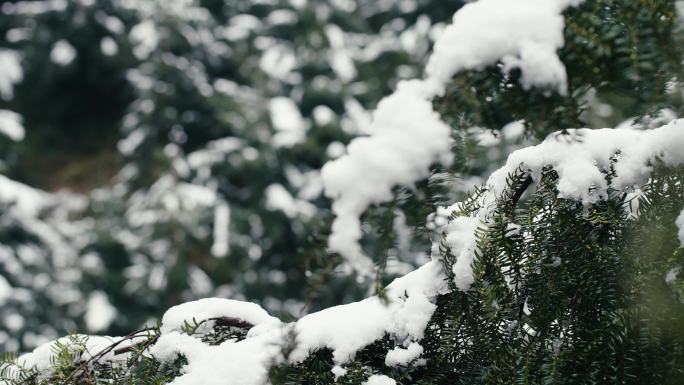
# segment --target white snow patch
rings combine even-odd
[[[407,348],[397,347],[387,353],[385,360],[385,365],[390,367],[403,366],[407,365],[418,358],[423,353],[424,349],[420,344],[414,342],[409,345]]]
[[[294,218],[301,215],[304,219],[312,218],[316,212],[316,207],[308,201],[294,198],[281,184],[270,184],[266,190],[266,208],[270,210],[281,211],[289,218]]]
[[[119,50],[118,44],[116,42],[112,37],[108,36],[105,37],[100,40],[100,49],[103,54],[107,56],[112,56],[117,54]]]
[[[86,307],[87,307],[85,315],[86,328],[91,332],[99,332],[107,329],[114,320],[116,318],[117,312],[116,308],[110,303],[107,294],[101,291],[94,291],[89,297]]]
[[[136,149],[141,144],[142,144],[146,136],[144,129],[136,129],[129,133],[127,137],[121,140],[117,144],[117,148],[121,154],[126,155],[131,155]]]
[[[206,298],[195,301],[186,303],[172,307],[165,313],[162,319],[162,325],[161,330],[164,335],[176,331],[181,331],[185,321],[192,323],[193,319],[198,322],[214,318],[222,317],[235,318],[256,326],[262,324],[278,324],[281,322],[276,318],[271,316],[262,308],[256,304],[234,300],[219,298]]]
[[[336,216],[329,239],[329,250],[341,254],[353,269],[362,275],[371,274],[374,264],[362,251],[359,244],[362,235],[360,217],[369,205],[386,202],[392,198],[392,188],[397,185],[411,187],[416,180],[428,177],[430,165],[435,162],[449,163],[451,159],[450,127],[441,121],[437,113],[433,111],[430,99],[434,93],[434,84],[415,80],[400,83],[395,93],[381,101],[373,115],[373,120],[370,130],[371,136],[354,139],[347,147],[347,154],[327,163],[321,171],[326,195],[334,200],[332,208]]]
[[[19,356],[18,363],[24,367],[29,368],[35,367],[38,370],[45,376],[49,375],[54,367],[53,363],[56,358],[57,347],[57,343],[68,347],[73,353],[81,350],[79,344],[74,343],[74,339],[85,344],[85,349],[80,357],[81,361],[90,359],[92,355],[97,354],[113,344],[121,341],[121,337],[96,336],[76,335],[73,336],[60,338],[56,341],[51,341],[38,347],[31,352]],[[104,355],[99,362],[125,362],[130,355],[124,354],[115,355],[113,351]],[[125,341],[120,342],[116,348],[123,348],[137,343],[147,338],[145,333]]]
[[[64,40],[59,40],[54,44],[52,49],[50,53],[50,57],[51,61],[61,66],[65,66],[71,63],[75,59],[77,54],[76,50],[68,41]]]
[[[445,84],[456,74],[465,70],[478,70],[502,60],[506,71],[517,67],[522,71],[521,83],[526,89],[535,86],[552,87],[562,94],[567,92],[565,68],[556,54],[556,50],[562,47],[564,22],[562,12],[566,7],[579,3],[578,1],[558,0],[521,0],[513,2],[506,0],[482,0],[465,5],[456,12],[452,21],[435,43],[434,50],[425,70],[429,77],[437,79],[440,83]]]
[[[12,98],[14,94],[13,90],[15,84],[22,80],[23,76],[23,72],[20,61],[20,56],[16,51],[4,49],[0,49],[0,97],[5,100],[8,100]]]
[[[134,54],[137,58],[142,60],[147,58],[157,47],[160,39],[157,29],[153,21],[149,20],[146,20],[134,26],[131,30],[129,34],[131,42],[134,44]]]
[[[7,203],[14,203],[19,210],[30,216],[34,216],[51,202],[51,198],[49,194],[8,178],[0,174],[0,202]]]
[[[676,280],[680,272],[680,267],[676,267],[669,270],[666,275],[665,280],[666,283],[671,284]]]
[[[363,383],[362,385],[396,385],[396,381],[393,379],[384,375],[371,375],[368,380]]]
[[[22,124],[22,116],[12,111],[0,109],[0,133],[3,134],[12,140],[16,142],[22,141],[25,135],[25,130]]]
[[[619,150],[620,156],[614,167],[617,177],[612,180],[612,187],[621,190],[628,190],[647,181],[651,171],[650,162],[658,157],[671,166],[676,166],[684,163],[684,154],[681,150],[684,146],[684,120],[680,119],[652,130],[574,129],[569,130],[567,135],[560,134],[552,135],[540,144],[515,151],[508,158],[506,165],[492,174],[487,182],[488,188],[496,194],[504,190],[506,177],[520,166],[524,170],[528,171],[535,182],[540,179],[543,167],[552,166],[559,174],[558,188],[560,197],[592,202],[607,197],[607,182],[602,170],[606,170],[610,165],[610,160]]]
[[[278,329],[272,329],[269,333],[237,342],[230,340],[216,346],[207,345],[191,336],[175,332],[162,335],[150,350],[150,354],[161,361],[174,361],[178,354],[182,353],[188,362],[183,371],[182,375],[174,379],[170,384],[177,385],[262,385],[268,383],[268,375],[270,366],[278,363],[282,358],[279,344],[282,339],[282,332]]]
[[[331,371],[334,375],[336,380],[340,377],[345,375],[347,373],[347,369],[345,369],[342,367],[338,365],[335,365],[331,370]]]
[[[307,123],[303,118],[297,106],[292,99],[285,97],[277,97],[270,100],[269,105],[270,116],[273,126],[277,131],[273,138],[273,142],[276,147],[290,147],[304,141],[308,127]]]
[[[216,205],[215,210],[214,219],[213,242],[211,249],[212,255],[216,257],[225,257],[228,253],[229,249],[230,221],[230,207],[227,202],[222,201]]]
[[[357,351],[388,334],[392,335],[400,341],[416,341],[422,339],[424,330],[436,307],[433,302],[437,294],[448,292],[441,262],[432,261],[403,277],[397,279],[386,288],[387,303],[377,297],[371,297],[359,302],[333,307],[305,316],[295,324],[296,340],[295,350],[289,355],[292,362],[301,362],[313,351],[326,347],[332,349],[334,362],[339,365],[352,361]]]
[[[445,243],[449,246],[452,255],[456,256],[456,261],[452,268],[454,275],[454,280],[458,288],[464,291],[468,290],[474,280],[472,268],[472,264],[477,246],[476,242],[475,231],[481,222],[478,218],[464,217],[457,217],[447,225]]]
[[[9,283],[3,276],[0,276],[0,306],[4,305],[11,297],[13,290],[12,286]]]
[[[297,66],[297,61],[294,50],[289,46],[282,44],[278,44],[267,48],[261,57],[259,64],[260,69],[265,73],[274,78],[282,80],[285,80],[291,72]]]

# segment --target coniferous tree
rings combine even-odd
[[[597,0],[574,4],[563,11],[564,46],[557,54],[567,71],[566,89],[553,88],[555,82],[528,88],[524,66],[511,70],[509,59],[455,74],[433,105],[453,131],[455,162],[448,171],[435,165],[431,178],[413,189],[417,198],[405,198],[406,190],[395,188],[393,201],[366,213],[368,223],[389,226],[383,214],[425,199],[434,204],[442,190],[439,172],[478,174],[490,166],[471,159],[473,140],[506,141],[522,128],[532,141],[547,138],[538,146],[514,153],[490,179],[455,205],[437,210],[422,234],[433,232],[433,260],[417,271],[377,291],[377,297],[304,317],[290,328],[255,310],[238,310],[247,304],[232,304],[221,311],[195,303],[169,310],[163,325],[138,331],[114,342],[93,337],[73,336],[56,344],[53,364],[33,370],[8,357],[2,373],[9,383],[165,383],[202,378],[201,369],[219,353],[226,362],[251,363],[242,367],[253,383],[300,384],[511,384],[679,384],[684,377],[684,346],[681,266],[684,258],[684,171],[680,145],[684,142],[681,119],[662,125],[680,114],[682,56],[675,1],[620,2]],[[365,330],[329,330],[342,318],[350,327],[367,324],[343,317],[372,318],[387,311],[390,316]],[[629,129],[592,131],[593,123],[620,119],[635,116]],[[165,144],[167,162],[185,160],[184,142]],[[404,331],[417,323],[414,317],[429,314],[423,329]],[[414,208],[408,223],[416,223],[423,210]],[[174,183],[184,183],[182,172],[172,176]],[[376,252],[371,236],[365,250]],[[483,0],[483,7],[503,2]],[[442,275],[445,282],[425,281]],[[230,385],[237,377],[219,379]],[[264,355],[273,359],[253,364]],[[225,148],[207,146],[207,151]],[[267,342],[283,343],[274,348]]]

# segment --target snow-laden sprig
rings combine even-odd
[[[474,232],[479,225],[489,223],[492,212],[508,186],[507,179],[519,170],[527,174],[533,183],[539,183],[544,169],[551,168],[558,174],[557,189],[559,198],[572,199],[587,205],[609,198],[609,189],[629,193],[647,182],[657,158],[672,168],[684,165],[684,118],[652,130],[626,129],[574,129],[550,135],[546,140],[538,145],[524,148],[513,152],[508,158],[505,166],[492,173],[485,184],[486,190],[478,196],[476,204],[479,209],[467,216],[454,218],[445,228],[445,243],[455,260],[452,267],[456,287],[467,292],[474,280],[472,266],[475,255],[477,238]],[[442,209],[437,213],[447,217],[453,212],[461,210],[461,202]],[[676,223],[684,228],[684,222],[680,217]],[[613,174],[609,185],[607,177],[608,172]]]
[[[567,89],[565,68],[555,51],[563,45],[563,9],[580,2],[569,0],[524,0],[513,2],[506,0],[482,0],[463,6],[454,16],[453,21],[436,42],[426,69],[427,79],[401,82],[393,94],[383,99],[378,105],[369,128],[362,131],[369,132],[369,136],[357,138],[348,145],[346,154],[324,166],[322,174],[326,195],[334,200],[333,209],[336,216],[329,241],[330,251],[339,253],[354,270],[362,276],[371,275],[374,263],[363,253],[359,243],[362,234],[360,217],[370,205],[386,202],[393,198],[392,188],[396,186],[411,187],[415,182],[429,176],[431,165],[438,162],[448,165],[451,161],[451,130],[432,109],[432,99],[441,94],[452,76],[464,70],[479,69],[501,61],[507,71],[518,67],[522,73],[521,82],[526,88],[539,86],[554,89],[563,95]]]

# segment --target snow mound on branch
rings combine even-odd
[[[289,359],[294,362],[301,362],[313,351],[328,347],[333,353],[333,359],[336,364],[342,364],[353,360],[356,352],[387,334],[394,336],[398,341],[417,341],[422,339],[424,330],[436,307],[433,303],[436,295],[448,291],[440,262],[433,261],[405,276],[396,280],[386,288],[387,296],[384,300],[375,296],[359,302],[329,308],[306,316],[295,324],[296,346]]]
[[[563,95],[567,89],[565,68],[555,51],[562,46],[564,21],[562,12],[566,7],[578,4],[578,0],[482,0],[465,5],[454,14],[453,21],[436,42],[426,70],[427,79],[401,82],[393,94],[381,100],[372,116],[370,128],[360,130],[370,135],[354,139],[347,147],[347,154],[325,164],[322,174],[326,195],[334,200],[332,208],[336,216],[329,239],[329,251],[339,253],[360,276],[369,276],[374,268],[372,261],[362,251],[359,242],[362,237],[360,217],[370,205],[383,203],[393,199],[392,188],[396,186],[411,187],[417,181],[429,176],[431,164],[438,162],[448,165],[451,161],[451,130],[432,109],[432,99],[442,93],[453,75],[465,70],[478,69],[501,61],[506,72],[518,67],[522,73],[521,81],[524,88],[537,87],[552,87]]]
[[[67,347],[78,359],[76,363],[84,362],[89,360],[95,356],[103,353],[97,362],[101,362],[124,363],[128,358],[129,354],[115,354],[113,349],[109,348],[115,344],[117,349],[129,347],[146,339],[146,334],[142,333],[140,336],[129,338],[119,337],[97,336],[77,335],[59,338],[58,340],[49,342],[38,347],[31,352],[21,355],[18,359],[18,363],[25,368],[34,368],[40,371],[43,376],[49,376],[54,366],[53,362],[57,358],[56,354],[62,346]]]
[[[161,330],[163,334],[180,331],[186,321],[191,322],[194,320],[198,322],[214,318],[225,317],[243,321],[254,326],[267,323],[281,323],[278,319],[269,315],[266,311],[257,304],[234,300],[219,298],[206,298],[171,307],[165,314],[162,319],[162,325]]]
[[[552,135],[540,144],[515,151],[508,158],[505,166],[492,173],[486,184],[487,191],[478,198],[479,210],[470,217],[458,217],[445,226],[445,244],[456,259],[453,269],[455,285],[462,291],[467,291],[474,280],[471,263],[475,256],[476,240],[475,230],[479,223],[486,223],[497,200],[507,187],[507,177],[522,168],[534,181],[539,183],[544,167],[552,167],[558,174],[557,186],[559,197],[576,200],[588,204],[607,198],[609,188],[605,173],[612,167],[615,173],[610,188],[629,193],[648,181],[655,160],[659,159],[669,166],[676,167],[684,164],[684,119],[678,119],[658,128],[649,130],[625,129],[574,129]],[[460,209],[460,202],[449,207],[440,209],[437,214],[445,217]],[[684,214],[677,219],[680,241],[684,242]],[[433,244],[433,250],[440,245]]]
[[[170,384],[175,385],[260,385],[268,383],[268,375],[270,367],[280,362],[280,342],[282,338],[282,329],[273,329],[268,333],[254,338],[250,338],[237,342],[230,340],[216,346],[210,346],[191,336],[174,332],[162,336],[150,350],[151,354],[160,361],[172,361],[176,359],[178,353],[182,353],[188,361],[181,376],[174,379]]]
[[[520,0],[513,2],[506,0],[481,0],[464,6],[454,15],[452,24],[448,26],[441,37],[436,41],[433,54],[430,58],[426,70],[427,75],[445,84],[456,74],[465,70],[477,70],[501,60],[506,71],[519,67],[522,73],[521,82],[525,89],[538,86],[545,87],[555,87],[558,92],[564,95],[567,91],[565,67],[556,54],[556,50],[562,47],[564,42],[563,36],[564,20],[561,12],[570,5],[575,5],[578,1],[556,0]]]
[[[505,188],[507,175],[513,172],[519,167],[528,172],[535,182],[540,180],[543,167],[550,166],[559,174],[558,188],[560,197],[579,200],[590,203],[607,197],[608,187],[604,172],[610,168],[612,158],[617,157],[617,162],[613,165],[616,176],[613,180],[610,187],[621,190],[628,190],[647,181],[652,171],[652,163],[658,157],[669,166],[677,166],[684,163],[684,120],[680,119],[652,130],[579,129],[567,130],[567,134],[558,134],[552,135],[539,145],[515,151],[508,158],[506,165],[492,174],[488,180],[487,186],[494,194],[499,193]]]
[[[332,350],[335,363],[341,365],[353,359],[356,352],[388,334],[399,342],[407,342],[410,354],[415,355],[415,345],[410,343],[420,340],[430,318],[436,307],[433,303],[437,295],[448,291],[441,263],[433,261],[405,276],[396,280],[386,288],[386,302],[377,297],[372,297],[360,302],[330,308],[304,317],[297,322],[286,324],[269,315],[256,304],[217,298],[200,300],[173,307],[164,315],[162,323],[162,335],[149,352],[160,361],[172,361],[181,353],[189,360],[183,375],[172,381],[174,385],[220,384],[260,385],[267,382],[269,368],[276,364],[301,362],[318,349],[327,348]],[[254,325],[248,332],[246,339],[238,342],[230,340],[216,346],[210,346],[192,336],[182,334],[179,330],[185,321],[200,321],[214,317],[227,317],[238,318]],[[295,335],[295,349],[285,358],[282,353],[290,335]]]

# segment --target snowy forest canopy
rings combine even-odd
[[[516,382],[538,384],[679,384],[684,378],[684,280],[679,273],[684,260],[684,125],[681,1],[544,0],[441,0],[258,0],[239,2],[216,0],[45,0],[3,2],[0,8],[0,254],[0,349],[9,353],[0,362],[0,384],[370,384],[488,384]]]

